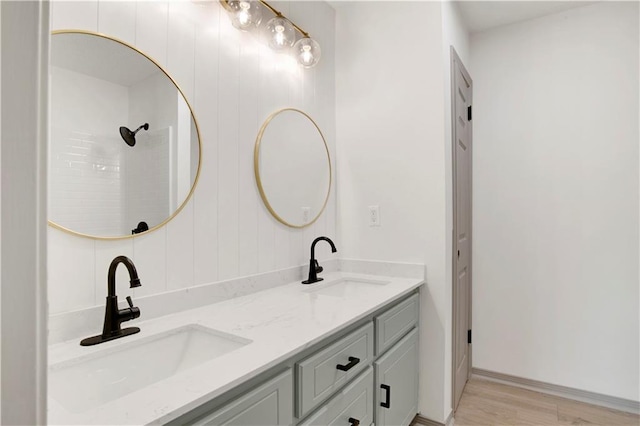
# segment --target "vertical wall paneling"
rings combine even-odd
[[[195,72],[195,15],[197,11],[191,2],[171,1],[168,6],[167,69],[182,90],[189,103],[193,102]],[[190,200],[180,213],[170,222],[166,225],[167,233],[166,255],[168,260],[167,265],[167,286],[169,290],[192,286],[194,282],[194,239],[193,200]]]
[[[167,290],[167,266],[168,262],[167,255],[167,234],[166,227],[145,235],[137,236],[133,241],[134,255],[133,259],[136,265],[142,283],[141,287],[134,289],[134,293],[136,297],[163,292]]]
[[[264,272],[275,269],[275,253],[274,249],[275,229],[276,220],[272,218],[263,203],[260,200],[258,210],[258,272]],[[260,49],[260,70],[258,74],[259,85],[258,90],[258,114],[260,126],[269,115],[276,109],[276,105],[267,90],[271,83],[269,78],[273,72],[273,58],[275,54],[262,46]]]
[[[315,77],[315,69],[306,70],[305,78],[303,81],[303,91],[301,99],[301,108],[305,111],[317,122],[318,119],[315,108],[315,93],[314,89]],[[314,238],[322,234],[322,230],[320,228],[322,217],[310,227],[304,228],[303,233],[303,250],[308,252],[310,246]],[[316,248],[316,258],[324,258],[324,253],[326,243],[321,243]],[[318,212],[312,212],[313,217]]]
[[[258,53],[259,46],[257,42],[253,41],[249,43],[242,43],[240,47],[239,91],[238,96],[239,100],[238,111],[239,118],[238,141],[238,251],[238,272],[241,277],[257,273],[258,246],[257,211],[259,196],[256,185],[254,170],[254,148],[259,127],[258,106],[258,80],[256,76],[259,70],[260,62],[260,57]]]
[[[95,304],[96,297],[95,246],[95,240],[76,237],[49,227],[48,238],[48,247],[64,247],[64,250],[48,250],[48,279],[50,284],[48,288],[48,295],[51,314],[74,310],[89,307]]]
[[[136,5],[136,12],[135,39],[136,47],[154,58],[157,62],[163,66],[167,65],[168,18],[168,1],[138,1]]]
[[[219,39],[219,20],[228,18],[220,14],[221,9],[218,7],[199,5],[197,15],[195,58],[195,79],[194,107],[199,126],[202,147],[200,176],[197,189],[194,195],[194,272],[195,284],[202,284],[216,281],[218,277],[218,195],[217,191],[218,183],[218,135],[217,131],[218,127]]]
[[[198,11],[188,2],[174,2],[169,3],[168,25],[167,48],[167,68],[182,90],[189,103],[193,103],[194,87],[195,45],[195,14]]]
[[[97,31],[101,33],[106,34],[124,41],[131,44],[135,44],[136,28],[136,2],[132,1],[115,2],[111,0],[99,0],[98,7],[98,23]]]
[[[292,102],[289,98],[288,85],[289,79],[296,78],[295,67],[290,64],[286,57],[282,60],[278,60],[277,54],[274,62],[273,85],[273,91],[270,95],[276,104],[274,109],[278,109],[292,106]],[[288,264],[290,260],[289,256],[291,251],[289,234],[290,228],[278,222],[275,227],[275,239],[274,243],[275,257],[275,265],[276,269],[282,269]],[[286,16],[290,16],[290,6],[292,2],[284,2],[276,4],[280,11]],[[309,21],[314,18],[309,15]]]
[[[117,2],[92,0],[80,2],[52,2],[53,29],[72,28],[99,31],[130,43],[153,58],[165,68],[181,87],[194,110],[200,132],[202,146],[200,178],[193,197],[181,212],[162,229],[129,240],[101,241],[81,238],[50,228],[49,252],[58,262],[49,262],[51,312],[59,313],[103,304],[106,290],[106,274],[110,260],[121,253],[133,258],[143,283],[141,288],[127,290],[126,270],[118,270],[118,291],[137,297],[264,272],[306,264],[311,240],[321,234],[335,237],[335,86],[333,50],[334,10],[324,2],[279,2],[273,4],[318,39],[323,47],[322,61],[316,69],[304,70],[289,57],[272,52],[257,36],[234,29],[218,2],[166,1]],[[298,108],[310,114],[322,129],[334,158],[334,184],[327,210],[317,223],[304,230],[289,228],[276,221],[263,205],[256,187],[253,168],[253,149],[258,130],[268,115],[284,107]],[[82,266],[76,274],[68,274],[62,261],[70,256],[82,259]],[[328,247],[318,246],[319,258],[327,258],[330,252]]]
[[[51,9],[51,30],[62,29],[82,29],[90,31],[98,31],[98,1],[55,1]]]
[[[166,225],[166,242],[167,274],[166,281],[168,290],[190,287],[194,285],[194,263],[193,259],[194,241],[193,216],[193,203],[190,201],[177,216]]]
[[[239,108],[240,78],[239,61],[241,44],[253,42],[248,34],[239,32],[232,27],[229,19],[225,16],[220,21],[221,34],[225,34],[224,41],[219,48],[219,60],[218,135],[219,139],[218,150],[218,217],[219,223],[225,226],[219,226],[219,239],[226,243],[219,246],[218,256],[219,278],[223,280],[237,276],[238,270],[238,145],[239,127],[243,121],[242,113]]]

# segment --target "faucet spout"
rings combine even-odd
[[[322,278],[318,278],[317,274],[323,270],[318,264],[317,260],[315,258],[315,247],[317,243],[321,241],[325,241],[330,244],[332,253],[336,253],[337,251],[335,245],[331,239],[323,236],[317,238],[312,242],[311,247],[310,259],[309,272],[309,278],[301,283],[306,284],[310,284],[324,280]]]
[[[140,287],[141,283],[135,266],[129,258],[125,256],[118,256],[113,259],[110,265],[108,272],[108,297],[116,296],[116,270],[120,263],[124,264],[127,269],[129,273],[130,279],[130,288]]]

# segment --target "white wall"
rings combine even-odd
[[[2,227],[1,277],[2,305],[1,391],[2,424],[21,425],[46,424],[47,357],[46,342],[46,175],[47,110],[48,106],[47,81],[49,27],[49,6],[47,2],[2,2],[0,6],[1,14],[1,46],[2,78],[0,82],[3,109],[0,119],[2,138],[0,143],[2,175],[0,223]]]
[[[639,401],[639,274],[638,270],[639,206],[638,3],[604,2],[473,35],[471,46],[471,71],[474,82],[474,191],[473,242],[474,282],[473,289],[474,367]]]
[[[335,159],[334,70],[334,10],[324,2],[273,2],[275,6],[319,41],[323,51],[321,62],[312,70],[304,70],[275,54],[249,34],[242,33],[233,28],[218,2],[167,1],[139,2],[88,1],[84,2],[53,2],[52,7],[52,29],[77,28],[108,34],[131,43],[157,60],[175,78],[193,107],[200,126],[203,146],[202,171],[194,196],[180,213],[162,229],[133,239],[111,241],[84,239],[49,228],[49,300],[52,314],[104,304],[106,292],[106,276],[109,263],[118,254],[128,255],[136,263],[143,285],[132,293],[135,297],[304,264],[308,261],[310,241],[319,234],[335,238],[335,186],[325,214],[313,225],[303,230],[287,229],[270,216],[259,198],[253,174],[253,151],[256,134],[263,120],[273,111],[287,106],[302,109],[311,115],[323,131]],[[319,259],[330,257],[329,247],[318,246]],[[125,293],[125,270],[119,271],[120,293]],[[335,240],[339,251],[344,247],[340,240]]]
[[[451,373],[445,373],[445,354],[450,352],[450,330],[451,300],[447,300],[446,235],[445,139],[443,41],[443,18],[440,2],[338,2],[336,6],[336,38],[338,42],[336,54],[336,120],[338,136],[338,178],[340,215],[339,234],[344,246],[343,256],[349,258],[421,263],[425,263],[427,288],[423,291],[421,316],[420,411],[426,417],[442,422],[450,412],[450,395],[445,395],[445,383],[451,379]],[[370,205],[380,205],[381,227],[368,227],[368,209]]]

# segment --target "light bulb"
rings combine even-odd
[[[321,55],[321,50],[319,44],[314,40],[308,37],[304,37],[296,42],[293,48],[295,56],[297,60],[302,66],[306,68],[310,68],[314,66],[319,62]]]
[[[282,51],[291,47],[295,41],[295,30],[292,24],[286,19],[277,15],[267,23],[267,31],[270,35],[269,44],[271,48],[277,51]]]
[[[259,1],[251,0],[229,0],[228,2],[229,12],[231,16],[232,25],[238,29],[246,31],[253,27],[257,27],[260,23],[262,18],[262,10]]]

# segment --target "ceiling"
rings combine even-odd
[[[483,31],[492,28],[539,17],[594,3],[596,1],[546,1],[541,0],[537,1],[460,1],[456,2],[463,20],[469,32],[472,33]]]

